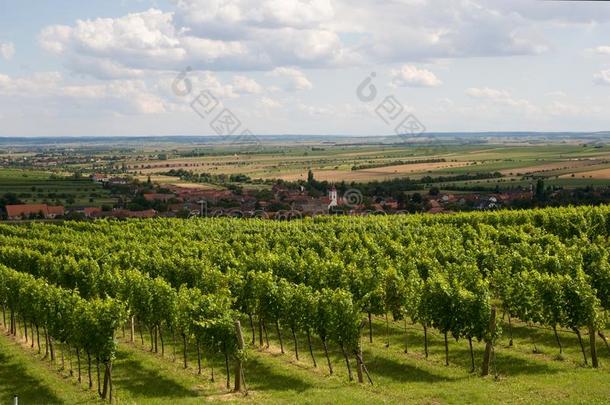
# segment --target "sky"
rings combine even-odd
[[[416,127],[429,132],[479,131],[610,131],[610,2],[510,0],[56,0],[0,0],[0,136],[162,135],[267,134],[337,134],[367,136],[388,135],[404,129],[401,124],[416,122]]]

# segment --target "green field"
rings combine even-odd
[[[12,193],[25,203],[41,203],[58,204],[66,206],[101,206],[107,204],[113,205],[117,199],[111,196],[109,191],[104,189],[101,185],[93,182],[87,178],[77,179],[44,171],[19,169],[11,169],[1,168],[0,173],[0,194]]]

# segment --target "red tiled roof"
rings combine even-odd
[[[7,205],[6,210],[9,217],[18,217],[26,215],[43,213],[45,216],[47,213],[47,204],[23,204],[21,205]]]
[[[6,208],[7,214],[9,218],[15,218],[38,214],[42,213],[46,218],[50,215],[56,216],[60,216],[64,215],[64,206],[49,206],[45,204],[21,204],[19,205],[7,205]]]
[[[142,211],[135,211],[120,209],[114,209],[109,215],[114,217],[121,218],[151,218],[155,216],[157,212],[153,209]]]
[[[63,216],[64,214],[64,207],[62,206],[47,206],[47,211],[48,215],[56,215]]]
[[[151,209],[150,210],[140,211],[128,211],[128,216],[132,218],[151,218],[155,217],[157,213],[155,210]]]
[[[144,199],[148,201],[161,201],[165,202],[173,198],[175,198],[175,195],[171,194],[155,193],[146,193],[144,194],[143,195]]]
[[[90,216],[95,215],[102,212],[102,209],[98,207],[87,207],[83,209],[83,211],[86,216]]]

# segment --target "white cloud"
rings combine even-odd
[[[595,74],[593,78],[595,84],[602,85],[610,85],[610,69],[606,70],[603,70]]]
[[[41,32],[39,40],[41,44],[46,50],[57,53],[65,53],[75,46],[79,48],[83,53],[102,57],[116,55],[123,55],[129,57],[137,57],[147,59],[153,57],[157,60],[173,60],[184,56],[185,51],[181,48],[177,33],[172,21],[172,13],[164,13],[159,10],[151,9],[141,13],[132,13],[120,18],[98,18],[94,20],[77,20],[76,25],[72,27],[59,25],[47,27]]]
[[[466,90],[466,94],[471,97],[479,99],[505,99],[510,98],[510,93],[504,90],[500,90],[494,89],[487,87],[482,88],[470,88]]]
[[[266,108],[270,109],[274,109],[282,107],[282,103],[277,100],[267,97],[262,97],[259,101],[260,105]]]
[[[192,85],[193,97],[203,91],[209,91],[215,96],[221,99],[229,99],[238,98],[239,95],[234,86],[235,83],[231,84],[223,84],[220,80],[212,71],[193,71],[188,74],[188,78]],[[173,87],[176,77],[175,73],[159,74],[153,90],[165,99],[176,100],[180,98],[173,93]]]
[[[65,68],[64,75],[48,73],[18,77],[0,76],[1,107],[14,105],[13,97],[30,106],[38,96],[41,110],[56,106],[67,114],[106,111],[135,115],[178,111],[190,114],[187,98],[173,95],[171,85],[177,72],[189,67],[194,92],[207,89],[220,99],[232,99],[232,108],[255,112],[259,110],[268,116],[260,126],[272,127],[279,132],[296,129],[305,132],[319,124],[321,133],[340,130],[375,131],[375,120],[369,127],[358,124],[367,113],[356,113],[351,121],[340,105],[353,100],[353,86],[372,70],[390,72],[393,86],[418,87],[445,86],[441,101],[429,90],[410,102],[432,130],[436,121],[450,130],[470,121],[475,128],[520,125],[540,129],[545,120],[552,116],[555,129],[567,122],[556,117],[578,111],[577,105],[606,105],[609,99],[594,91],[578,103],[579,92],[572,89],[569,97],[552,91],[557,89],[549,78],[524,85],[514,67],[516,63],[534,73],[543,75],[554,62],[562,69],[575,59],[580,71],[590,72],[596,84],[610,85],[610,66],[594,66],[594,59],[576,60],[583,50],[592,55],[610,55],[610,44],[601,40],[610,25],[610,10],[602,3],[534,2],[527,0],[285,0],[170,0],[171,5],[162,11],[155,8],[107,18],[83,19],[43,28],[39,34],[39,44],[53,60],[41,64]],[[187,127],[188,117],[146,117],[141,122],[155,130],[162,128],[153,125],[167,119],[169,132]],[[515,55],[536,55],[553,48],[552,63],[545,57],[510,58]],[[483,85],[477,83],[473,69],[489,72]],[[35,52],[27,52],[23,65],[36,66]],[[463,110],[478,121],[459,120]],[[297,94],[283,93],[314,90],[301,100]],[[517,94],[538,94],[531,103]],[[144,3],[129,4],[130,10],[138,10]],[[465,95],[459,83],[469,83]],[[308,119],[310,115],[326,117],[319,120]],[[597,125],[581,119],[586,127]],[[606,125],[602,113],[597,122]],[[329,89],[318,84],[332,83]],[[7,52],[0,52],[0,63]]]
[[[173,13],[151,9],[140,13],[132,13],[119,18],[101,18],[90,20],[78,20],[74,26],[55,25],[44,28],[39,35],[39,43],[43,49],[64,58],[68,67],[75,72],[88,74],[101,79],[139,76],[143,70],[154,71],[172,70],[190,65],[197,68],[213,67],[220,70],[229,68],[235,64],[235,70],[239,70],[238,61],[245,67],[257,65],[256,56],[249,51],[244,43],[196,37],[188,34],[188,30],[174,26]]]
[[[30,76],[16,77],[0,74],[0,95],[10,96],[33,97],[48,94],[57,90],[62,79],[61,73],[55,72],[42,72],[40,73],[36,73]]]
[[[442,84],[441,80],[438,79],[435,74],[430,71],[423,69],[419,69],[412,65],[405,65],[399,69],[394,69],[391,71],[392,81],[392,85],[398,87],[436,87]]]
[[[498,105],[505,107],[509,107],[516,108],[528,113],[533,113],[539,109],[527,100],[513,98],[509,91],[501,90],[485,87],[483,88],[470,88],[466,90],[466,94],[471,97],[479,100],[490,101]]]
[[[330,117],[336,115],[336,111],[334,107],[327,105],[323,106],[313,105],[301,103],[297,106],[300,111],[305,113],[310,116],[315,117]]]
[[[551,116],[558,117],[572,116],[573,117],[582,117],[589,116],[593,112],[591,109],[577,105],[556,101],[545,107],[545,112]]]
[[[420,60],[482,56],[504,56],[543,53],[550,47],[537,23],[543,18],[542,5],[530,6],[520,0],[514,10],[499,0],[395,0],[386,2],[365,0],[174,0],[175,12],[165,12],[155,9],[114,18],[79,20],[73,25],[55,25],[44,28],[40,34],[40,43],[43,48],[62,57],[72,70],[101,78],[136,77],[138,70],[177,70],[189,65],[198,70],[269,70],[284,66],[303,68],[340,67],[385,62],[410,63]],[[547,9],[569,21],[571,15],[567,8],[548,5]],[[583,21],[583,14],[574,21]],[[591,10],[586,16],[596,16]]]
[[[258,94],[263,91],[263,87],[253,79],[243,76],[239,75],[233,77],[233,82],[232,86],[234,91],[239,94]]]
[[[82,57],[77,55],[73,55],[70,60],[70,65],[75,72],[84,72],[96,78],[108,80],[130,78],[141,78],[150,73],[143,69],[130,68],[110,59],[99,59],[87,57]]]
[[[308,90],[312,89],[313,85],[308,79],[303,72],[295,68],[283,67],[278,67],[271,72],[270,75],[276,77],[280,77],[287,78],[288,82],[284,84],[284,89],[288,91],[295,91]]]
[[[77,20],[73,26],[59,25],[45,27],[39,35],[39,42],[42,48],[63,58],[69,68],[80,73],[86,73],[98,78],[113,78],[123,74],[127,77],[133,77],[138,70],[170,70],[188,65],[201,70],[270,70],[281,65],[324,66],[336,65],[348,57],[338,34],[320,26],[321,15],[331,15],[332,8],[328,0],[294,1],[268,1],[253,9],[244,6],[255,2],[225,1],[212,1],[215,8],[203,1],[178,1],[176,13],[154,9],[117,18],[100,18],[88,20]],[[215,29],[214,23],[220,23]]]
[[[152,9],[145,12],[129,14],[123,17],[114,19],[108,18],[100,18],[92,20],[78,20],[73,27],[60,25],[50,26],[43,29],[39,36],[39,42],[43,49],[66,58],[71,67],[78,71],[84,67],[86,72],[94,65],[100,61],[119,68],[123,67],[132,68],[150,68],[155,69],[155,65],[163,67],[186,58],[186,51],[181,45],[175,28],[172,23],[172,13],[166,13]]]
[[[170,106],[164,99],[149,88],[143,80],[117,80],[99,83],[68,83],[59,72],[44,72],[28,76],[14,77],[0,74],[0,97],[19,98],[26,100],[42,100],[51,105],[62,105],[66,102],[75,102],[80,107],[88,107],[92,109],[92,116],[101,111],[130,114],[150,114],[166,112]]]
[[[578,24],[587,25],[604,22],[610,20],[610,9],[603,3],[579,1],[575,3],[562,1],[548,2],[525,0],[513,0],[509,1],[499,0],[480,0],[480,3],[488,7],[492,7],[502,14],[513,14],[525,19],[536,21],[545,21],[562,23],[567,24]]]
[[[13,57],[15,53],[15,47],[13,43],[9,42],[0,42],[0,58],[2,58],[6,60],[11,60]]]
[[[219,27],[233,28],[237,26],[244,27],[265,27],[269,28],[290,27],[302,29],[316,27],[321,23],[331,20],[335,15],[333,6],[330,0],[173,0],[177,6],[179,18],[188,26],[196,26],[208,33],[217,33]]]
[[[596,46],[598,47],[590,48],[586,49],[586,51],[590,53],[594,53],[600,55],[610,55],[610,46]]]
[[[331,25],[335,30],[349,32],[358,32],[362,38],[357,47],[358,53],[368,60],[392,62],[401,62],[439,58],[455,58],[479,56],[501,56],[542,53],[548,49],[548,44],[532,22],[513,12],[502,10],[501,1],[411,0],[401,0],[372,3],[368,0],[352,0],[348,1],[338,1],[336,14],[343,17]]]

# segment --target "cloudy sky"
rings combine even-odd
[[[338,134],[377,135],[394,133],[395,121],[381,118],[413,115],[430,131],[579,131],[610,130],[610,2],[558,2],[527,0],[97,0],[0,0],[0,136],[65,135],[133,135],[212,134],[213,115],[224,107],[246,128],[257,134]],[[219,102],[219,107],[208,115],[202,113],[201,95]],[[199,114],[191,109],[192,101],[199,101]]]

